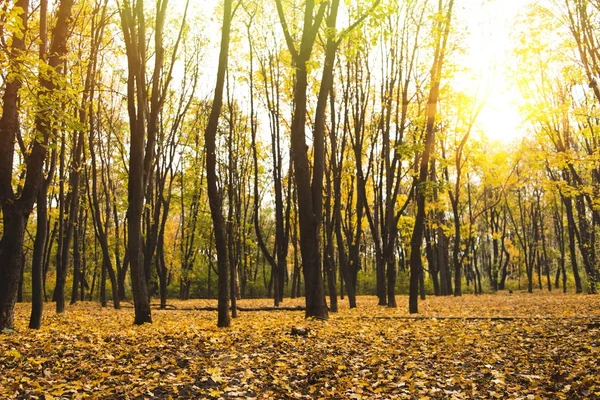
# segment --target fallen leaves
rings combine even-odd
[[[71,306],[64,315],[48,315],[40,331],[25,330],[0,336],[0,398],[112,398],[116,399],[173,398],[285,398],[295,399],[332,398],[364,399],[413,398],[596,398],[600,396],[600,331],[593,326],[600,320],[600,297],[578,295],[520,295],[452,298],[431,298],[420,304],[422,314],[415,320],[403,310],[377,307],[372,298],[359,297],[359,310],[343,307],[326,322],[304,320],[304,312],[241,312],[230,329],[216,329],[214,312],[176,309],[153,312],[154,325],[133,326],[131,310],[113,311],[88,302]],[[28,305],[18,305],[16,326],[26,326]],[[175,307],[209,307],[208,301],[173,302]],[[242,305],[258,308],[266,306],[268,301],[241,300]],[[301,305],[301,300],[285,300],[289,306]],[[305,329],[306,335],[292,334],[298,328]]]

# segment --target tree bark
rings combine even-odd
[[[322,2],[315,14],[315,0],[309,0],[305,2],[300,48],[297,49],[288,30],[282,5],[281,0],[277,0],[277,10],[289,50],[292,54],[296,70],[293,94],[295,109],[293,115],[291,129],[291,143],[296,185],[297,185],[301,251],[305,284],[306,308],[306,317],[313,317],[319,319],[328,319],[328,312],[326,304],[321,263],[319,232],[321,223],[321,209],[323,165],[323,138],[315,135],[313,142],[314,150],[313,183],[312,187],[305,132],[306,122],[308,78],[307,64],[310,59],[316,37],[324,15],[327,3]]]
[[[33,141],[32,149],[27,158],[25,181],[20,197],[16,197],[12,187],[12,177],[15,140],[19,126],[18,93],[22,83],[18,77],[21,73],[20,63],[15,62],[15,77],[6,86],[3,97],[2,117],[0,117],[0,204],[2,208],[4,227],[2,238],[0,242],[0,332],[7,328],[12,330],[14,323],[14,307],[18,289],[22,252],[26,222],[40,189],[43,179],[43,167],[52,128],[49,110],[38,113],[35,119],[35,126],[40,138]],[[66,45],[73,0],[62,0],[59,5],[47,64],[50,68],[50,74],[59,73],[63,55],[67,53]],[[53,79],[40,75],[40,91],[37,95],[42,99],[52,95],[53,91],[57,89]],[[20,33],[14,33],[10,56],[15,60],[25,49],[24,37]],[[25,11],[20,16],[23,28],[26,28],[29,5],[28,0],[18,0],[16,5]]]
[[[227,244],[224,230],[222,212],[222,194],[218,186],[218,180],[216,172],[217,165],[216,148],[216,135],[218,128],[218,123],[223,101],[223,93],[225,74],[227,69],[230,37],[231,22],[233,17],[232,6],[232,0],[224,0],[224,9],[221,42],[216,84],[212,106],[205,134],[206,167],[209,201],[214,230],[217,255],[218,271],[218,327],[230,327],[229,306],[229,301]]]
[[[144,252],[142,236],[142,216],[144,208],[145,181],[144,168],[147,107],[146,103],[147,99],[145,75],[145,43],[146,39],[144,9],[144,0],[137,0],[134,11],[127,0],[120,11],[122,27],[125,36],[126,50],[128,61],[127,97],[129,120],[130,138],[127,223],[128,231],[128,248],[135,313],[134,324],[139,325],[152,322],[146,275],[144,268]]]

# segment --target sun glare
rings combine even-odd
[[[531,1],[519,0],[464,0],[461,4],[462,23],[467,27],[465,42],[464,64],[468,66],[468,73],[457,77],[454,83],[460,87],[469,87],[472,93],[477,93],[477,102],[484,102],[476,124],[477,130],[491,141],[495,141],[507,144],[514,142],[524,135],[525,130],[518,104],[518,90],[514,86],[509,75],[509,66],[511,62],[512,47],[510,34],[516,17],[527,5]]]
[[[523,127],[523,122],[517,106],[511,102],[508,95],[502,95],[495,99],[488,99],[479,116],[477,126],[479,131],[485,136],[492,141],[498,141],[507,144],[511,143],[523,136],[525,131]]]

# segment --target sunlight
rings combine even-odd
[[[514,0],[464,0],[461,4],[461,21],[467,28],[464,40],[465,46],[465,54],[461,59],[470,69],[455,78],[453,84],[461,88],[466,88],[477,97],[478,102],[484,102],[476,124],[477,130],[482,132],[488,139],[508,144],[523,136],[525,132],[518,104],[518,91],[510,77],[510,65],[512,61],[512,54],[511,32],[515,18],[527,5],[530,1]]]
[[[484,136],[493,141],[498,141],[506,143],[511,143],[523,136],[525,132],[521,115],[516,104],[513,103],[508,94],[499,93],[501,94],[493,98],[490,97],[484,106],[479,116],[477,126]],[[494,94],[489,95],[494,97]]]

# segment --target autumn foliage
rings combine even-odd
[[[328,322],[304,320],[304,312],[288,311],[242,312],[229,329],[216,329],[214,312],[193,309],[217,305],[212,301],[173,302],[170,310],[153,310],[154,324],[131,325],[131,309],[116,310],[102,309],[95,303],[81,303],[68,307],[65,315],[48,314],[41,330],[28,330],[0,337],[0,398],[113,398],[117,399],[168,398],[345,398],[597,398],[600,394],[600,299],[597,295],[501,294],[495,295],[431,298],[422,303],[420,317],[409,316],[404,307],[393,309],[377,307],[375,297],[358,297],[358,309],[348,309],[344,303]],[[26,326],[29,305],[18,304],[16,318],[17,326]],[[269,300],[241,300],[241,307],[268,307]],[[286,300],[285,306],[302,305],[302,300]]]

